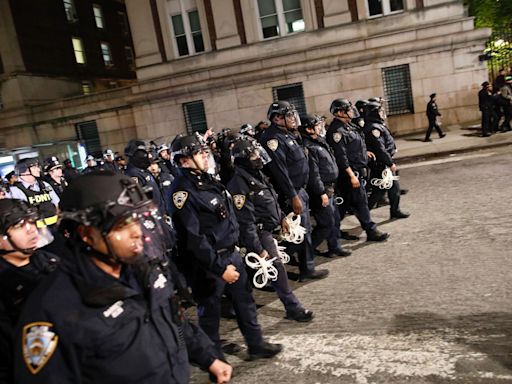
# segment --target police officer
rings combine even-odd
[[[113,151],[111,149],[107,149],[103,152],[103,156],[104,164],[102,165],[102,169],[108,171],[115,173],[116,173],[120,172],[119,167],[115,164],[114,160],[115,156]]]
[[[151,163],[148,150],[144,141],[133,139],[128,142],[128,143],[125,149],[125,154],[128,158],[128,164],[124,174],[130,177],[142,187],[148,187],[152,189],[152,198],[162,214],[167,213],[167,209],[166,204],[159,188],[159,185],[148,169]]]
[[[338,243],[338,239],[340,230],[340,223],[339,214],[334,205],[334,200],[335,184],[338,178],[338,167],[334,156],[331,149],[325,140],[325,132],[322,119],[318,116],[311,114],[307,114],[301,118],[300,131],[302,135],[302,144],[308,151],[310,173],[307,191],[310,198],[311,214],[315,217],[316,225],[312,232],[312,245],[314,250],[325,240],[327,240],[328,250],[325,256],[330,257],[343,256],[341,257],[349,256],[352,252],[342,249]]]
[[[65,191],[62,202],[62,225],[69,233],[73,259],[62,263],[62,267],[48,278],[43,285],[37,288],[27,303],[20,320],[21,327],[16,333],[15,380],[24,383],[56,383],[60,382],[87,383],[187,383],[189,379],[189,358],[218,377],[218,382],[230,381],[231,367],[219,359],[211,342],[202,331],[183,316],[175,292],[175,281],[166,264],[160,228],[161,216],[139,185],[126,176],[103,171],[90,173],[74,180]]]
[[[169,148],[166,144],[162,144],[157,147],[157,153],[158,157],[162,159],[162,163],[160,163],[160,165],[161,169],[165,172],[166,171],[172,175],[174,178],[177,174],[177,168],[172,162],[170,158]]]
[[[425,142],[431,142],[430,136],[434,128],[437,132],[440,138],[447,136],[442,130],[437,122],[437,117],[442,115],[440,114],[436,101],[436,93],[432,93],[430,96],[430,101],[427,103],[426,112],[429,124],[424,141]]]
[[[73,178],[79,177],[80,173],[76,168],[74,168],[70,159],[65,159],[63,162],[64,165],[63,174],[68,184]]]
[[[248,252],[255,252],[263,258],[274,258],[273,266],[278,270],[277,280],[270,282],[285,308],[287,319],[303,322],[310,321],[313,317],[313,313],[303,308],[300,302],[294,294],[289,286],[286,269],[281,261],[272,233],[282,228],[287,228],[287,221],[277,202],[277,195],[268,179],[261,171],[263,165],[269,162],[270,158],[264,149],[254,140],[243,138],[235,142],[232,152],[234,159],[235,172],[227,187],[233,198],[236,216],[240,227],[240,237],[241,245],[246,248]]]
[[[94,156],[90,154],[86,157],[86,167],[82,170],[82,174],[86,174],[94,171],[98,169],[98,164]]]
[[[41,169],[37,158],[26,158],[17,161],[15,168],[20,180],[10,189],[10,197],[16,199],[27,201],[29,205],[34,206],[38,210],[40,219],[37,225],[54,225],[57,221],[57,209],[60,199],[52,187],[46,182],[41,179]]]
[[[254,139],[256,132],[254,128],[251,124],[247,123],[244,123],[240,128],[239,133],[246,136],[253,137]]]
[[[2,359],[0,359],[0,383],[12,383],[13,352],[13,341],[14,329],[23,305],[27,297],[42,279],[57,267],[58,259],[55,255],[42,251],[38,249],[51,240],[51,235],[46,228],[37,228],[35,224],[38,214],[36,209],[28,205],[25,201],[14,199],[5,199],[0,201],[0,337],[0,349],[2,353]]]
[[[362,129],[363,129],[365,122],[365,109],[366,105],[370,102],[367,100],[358,100],[354,105],[357,111],[357,114],[355,110],[354,112],[354,116],[351,122],[357,126],[358,126]]]
[[[375,155],[375,159],[369,162],[370,172],[370,180],[382,178],[382,172],[387,166],[395,176],[397,173],[397,167],[393,159],[393,157],[396,152],[396,144],[389,130],[384,121],[384,113],[380,104],[372,102],[365,105],[366,113],[364,129],[365,139],[367,149]],[[368,205],[371,210],[383,197],[387,190],[390,204],[390,215],[392,219],[401,219],[409,217],[409,214],[401,211],[399,206],[400,200],[400,186],[398,180],[393,180],[392,185],[390,189],[382,189],[376,185],[372,185],[370,198],[368,200]]]
[[[354,117],[352,105],[349,100],[341,98],[335,100],[331,103],[330,110],[334,117],[327,132],[327,141],[333,150],[339,169],[339,181],[338,185],[342,199],[345,201],[339,206],[341,221],[350,206],[352,207],[356,216],[361,224],[362,228],[366,231],[368,241],[383,241],[387,239],[389,235],[378,230],[376,224],[372,221],[369,210],[366,190],[364,185],[366,181],[366,169],[368,161],[368,154],[363,135],[358,127],[351,123],[352,118]]]
[[[166,212],[170,212],[172,207],[171,204],[171,185],[174,179],[174,176],[170,174],[165,166],[162,159],[153,151],[149,152],[150,158],[150,165],[148,168],[149,172],[151,173],[158,185],[161,195],[166,207]]]
[[[46,159],[44,163],[44,170],[46,174],[43,178],[46,182],[48,182],[56,193],[61,198],[65,187],[67,187],[67,182],[63,176],[63,168],[59,161],[57,157],[53,156]]]
[[[293,105],[286,101],[277,101],[270,105],[267,115],[272,124],[261,133],[260,142],[272,159],[271,166],[266,167],[265,171],[269,174],[271,182],[278,194],[281,207],[286,214],[293,212],[301,217],[301,224],[307,231],[303,244],[286,246],[289,252],[297,251],[299,258],[299,281],[323,278],[328,275],[328,270],[315,270],[313,250],[311,236],[311,228],[309,212],[309,197],[305,189],[308,182],[309,172],[308,160],[303,148],[298,144],[292,132],[297,130],[301,122]]]
[[[171,146],[173,161],[180,166],[180,171],[172,186],[173,211],[172,215],[178,235],[178,266],[186,276],[198,305],[199,324],[216,346],[218,353],[222,355],[219,332],[221,296],[225,288],[231,297],[240,329],[246,341],[250,359],[271,358],[282,350],[282,345],[268,343],[263,340],[261,328],[257,320],[256,306],[253,298],[242,258],[236,248],[239,236],[239,228],[233,208],[231,198],[224,186],[207,173],[208,167],[208,157],[206,143],[201,142],[196,135],[176,137]]]

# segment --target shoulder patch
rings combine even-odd
[[[238,195],[233,195],[233,200],[235,207],[239,210],[241,210],[243,207],[245,203],[246,198],[245,195],[237,194]]]
[[[279,144],[277,139],[272,139],[267,141],[267,145],[272,151],[276,151],[277,147],[278,149],[278,144]]]
[[[373,136],[376,136],[374,137],[379,138],[381,136],[381,132],[377,129],[373,129],[372,132]]]
[[[342,136],[343,135],[339,132],[335,132],[333,135],[333,139],[335,143],[337,143],[341,140]]]
[[[188,192],[184,191],[180,191],[173,193],[173,202],[176,207],[176,208],[181,209],[184,205],[188,197]]]
[[[51,329],[55,326],[51,323],[47,322],[34,322],[23,326],[22,337],[23,359],[29,370],[33,375],[37,374],[46,364],[50,359],[56,349],[58,341],[58,336]]]
[[[139,183],[138,177],[130,177],[136,184],[140,184]]]

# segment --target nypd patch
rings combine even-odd
[[[177,209],[182,209],[188,197],[188,192],[184,191],[180,191],[173,193],[173,202]]]
[[[278,149],[278,144],[279,144],[277,139],[270,139],[272,140],[268,140],[267,143],[268,148],[272,150],[272,151],[276,151],[277,147]]]
[[[333,135],[333,139],[335,143],[341,142],[340,141],[342,137],[342,134],[338,132],[335,132]]]
[[[58,337],[52,329],[54,325],[48,322],[34,322],[23,326],[22,337],[23,359],[30,372],[34,375],[38,373],[46,364],[50,359],[55,351],[58,343]]]
[[[377,129],[373,129],[372,132],[373,136],[376,136],[374,137],[379,138],[381,134],[381,132]]]
[[[245,203],[246,198],[245,195],[238,194],[233,196],[233,202],[235,206],[238,210],[241,210],[243,207]]]

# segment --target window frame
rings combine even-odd
[[[79,65],[85,65],[87,64],[87,60],[85,52],[85,49],[82,38],[77,36],[71,36],[71,38],[72,46],[75,58],[75,63]],[[81,52],[83,58],[83,62],[78,61],[77,52]],[[75,41],[77,41],[80,45],[81,50],[77,50],[75,46]]]
[[[283,101],[287,101],[294,105],[299,115],[303,115],[307,113],[306,101],[305,100],[303,82],[294,83],[277,86],[272,87],[272,91],[273,101],[275,102],[279,100]],[[291,96],[284,96],[288,93],[294,94]]]
[[[109,68],[114,66],[114,62],[112,52],[110,43],[106,41],[100,41],[100,49],[103,62],[105,66],[105,67]],[[105,61],[105,57],[104,46],[106,47],[108,51],[108,55],[110,60],[107,62]]]
[[[372,19],[376,18],[383,17],[400,13],[404,13],[406,5],[406,1],[405,0],[401,0],[403,8],[399,10],[393,11],[389,10],[391,9],[390,2],[393,0],[381,0],[382,9],[382,13],[373,15],[370,15],[370,11],[369,2],[371,0],[365,0],[366,7],[366,11],[368,19]]]
[[[302,15],[302,19],[304,23],[304,29],[298,31],[288,32],[285,14],[296,10],[291,10],[285,11],[284,9],[283,0],[273,0],[275,10],[278,21],[278,35],[265,38],[263,35],[263,30],[261,22],[262,18],[259,8],[259,0],[254,0],[254,5],[256,12],[258,28],[258,33],[261,41],[265,41],[299,33],[306,32],[306,26],[304,10],[303,4],[302,0],[298,0],[300,4],[300,10]],[[269,15],[263,16],[268,17]]]
[[[198,8],[192,8],[194,9],[184,10],[182,9],[180,12],[171,14],[169,17],[170,27],[171,34],[173,39],[173,48],[175,56],[178,58],[186,57],[204,53],[206,52],[205,38],[203,30],[203,25],[201,22],[201,17]],[[180,35],[176,35],[174,25],[173,18],[178,16],[181,18],[182,26],[183,24],[184,33]],[[192,31],[190,23],[190,14],[196,12],[197,14],[200,29],[197,31]],[[184,36],[187,44],[187,54],[180,55],[177,38]],[[196,51],[196,46],[194,40],[194,34],[198,34],[196,33],[200,33],[202,41],[203,49],[202,51]]]
[[[130,70],[135,71],[136,65],[135,61],[135,57],[134,52],[132,47],[128,45],[125,45],[124,48],[125,57],[127,65]],[[126,53],[129,52],[129,55]]]

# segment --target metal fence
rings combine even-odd
[[[487,60],[487,65],[491,82],[496,78],[500,69],[505,69],[509,74],[512,69],[512,29],[511,27],[494,30],[491,36],[486,44],[486,48],[482,56],[483,60]]]

